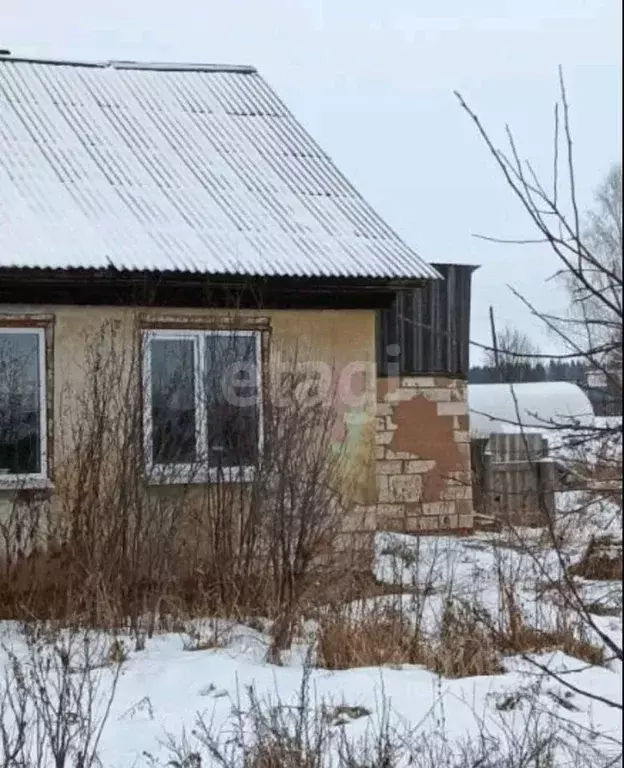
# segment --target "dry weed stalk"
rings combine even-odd
[[[10,520],[3,527],[2,596],[1,615],[8,618],[50,618],[96,627],[130,627],[141,645],[143,636],[201,614],[232,616],[268,615],[275,618],[275,654],[290,643],[293,626],[305,595],[327,569],[321,557],[329,555],[350,503],[345,488],[349,475],[344,452],[332,442],[337,416],[332,395],[315,399],[301,395],[311,384],[297,353],[279,377],[269,370],[263,400],[263,446],[251,477],[236,483],[222,472],[216,472],[209,483],[197,481],[205,468],[197,465],[197,473],[171,485],[147,478],[144,463],[141,346],[135,319],[125,325],[110,320],[85,340],[85,356],[78,383],[61,392],[54,493],[40,498],[24,492],[16,492]],[[245,446],[230,445],[234,466],[246,467]]]
[[[96,768],[101,765],[98,754],[99,743],[113,703],[125,655],[119,642],[96,637],[89,632],[73,630],[61,630],[53,625],[41,623],[27,626],[20,640],[23,647],[3,646],[0,657],[4,663],[4,676],[0,684],[0,742],[2,765],[8,768],[42,768],[51,764],[57,768]]]

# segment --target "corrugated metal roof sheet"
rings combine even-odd
[[[9,267],[90,268],[114,267],[121,270],[190,271],[224,274],[402,278],[436,278],[438,273],[415,254],[356,192],[253,68],[171,64],[51,62],[0,57],[0,265]]]

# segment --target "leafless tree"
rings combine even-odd
[[[565,351],[548,357],[581,358],[588,370],[603,374],[621,400],[622,394],[621,342],[622,338],[622,278],[621,257],[622,235],[621,169],[613,170],[597,196],[598,206],[584,218],[578,201],[570,113],[563,77],[560,72],[560,99],[555,107],[552,180],[547,183],[541,180],[531,162],[522,158],[511,129],[506,129],[508,149],[499,149],[478,116],[458,93],[459,104],[469,116],[505,181],[537,232],[537,238],[504,240],[490,237],[485,239],[516,245],[540,243],[554,254],[558,260],[557,276],[563,281],[571,296],[571,308],[567,314],[556,315],[537,307],[512,287],[512,292],[558,341]],[[584,493],[574,510],[567,511],[576,526],[586,525],[591,511],[599,508],[596,525],[605,525],[605,511],[613,511],[610,521],[619,526],[619,561],[621,570],[621,481],[622,459],[621,424],[607,420],[564,422],[553,419],[543,424],[544,431],[556,435],[560,444],[557,453],[561,461],[575,463]],[[545,570],[544,579],[564,604],[593,637],[599,638],[610,657],[622,660],[622,644],[605,632],[595,618],[581,588],[574,580],[563,544],[562,514],[546,512],[547,537],[558,561],[557,577]],[[517,546],[523,547],[522,531],[514,530]],[[524,551],[540,567],[534,552],[528,545]],[[610,705],[621,709],[621,704],[613,700]],[[552,674],[545,664],[543,673]]]
[[[596,193],[594,207],[587,212],[584,221],[583,240],[589,253],[581,252],[574,269],[565,268],[559,272],[570,295],[570,320],[581,345],[604,350],[599,354],[600,369],[604,370],[604,378],[610,382],[615,378],[615,386],[622,366],[622,242],[622,163],[612,166]]]
[[[512,375],[514,371],[531,364],[540,359],[540,348],[527,333],[511,325],[507,324],[495,334],[496,342],[484,352],[485,363],[490,367],[497,367],[510,374],[505,380],[513,380]]]
[[[555,109],[553,180],[548,186],[540,180],[532,164],[522,159],[511,130],[507,127],[508,151],[502,151],[496,146],[478,117],[457,93],[461,105],[471,118],[509,186],[538,233],[538,237],[530,240],[504,240],[490,237],[486,239],[509,244],[542,243],[551,249],[559,263],[556,274],[564,281],[572,295],[572,310],[567,316],[556,316],[535,306],[512,288],[512,292],[558,339],[565,348],[564,354],[555,354],[551,357],[581,358],[588,367],[612,376],[605,363],[615,355],[622,336],[622,279],[621,254],[622,211],[621,204],[621,169],[614,169],[597,195],[598,207],[590,212],[584,220],[577,196],[569,107],[562,75],[560,79],[561,98]],[[621,393],[621,365],[616,373]]]

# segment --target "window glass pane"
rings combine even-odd
[[[151,366],[152,446],[154,464],[188,463],[196,460],[194,341],[190,339],[152,339],[150,343]]]
[[[253,335],[229,334],[219,334],[206,336],[206,404],[208,437],[209,463],[211,467],[242,467],[254,465],[258,457],[259,423],[259,397],[257,359],[257,337]]]
[[[0,331],[0,474],[37,474],[42,471],[41,460],[40,397],[39,352],[40,335],[30,332],[8,333]]]

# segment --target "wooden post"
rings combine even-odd
[[[554,521],[556,512],[555,493],[555,465],[553,461],[549,459],[543,459],[537,463],[539,482],[539,496],[541,511],[547,520]]]
[[[488,444],[485,449],[483,455],[483,506],[484,514],[492,517],[494,516],[493,501],[492,495],[493,493],[493,468],[492,455]]]
[[[494,315],[494,310],[492,305],[490,305],[489,310],[490,325],[491,331],[492,345],[494,356],[495,365],[501,382],[503,380],[502,371],[500,366],[500,362],[498,346],[498,338],[496,332],[495,320]]]
[[[541,454],[544,459],[548,458],[550,454],[549,447],[549,443],[548,438],[542,438],[542,454]]]
[[[476,438],[471,438],[470,445],[470,460],[473,500],[473,504],[475,512],[480,513],[484,513],[483,506],[483,440]]]

